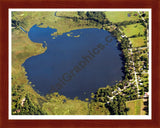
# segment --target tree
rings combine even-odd
[[[92,12],[88,11],[86,14],[86,15],[88,18],[97,22],[104,23],[104,20],[106,23],[107,19],[106,21],[106,16],[104,12],[94,12],[90,11]]]
[[[85,16],[85,12],[81,11],[78,11],[78,15],[83,19]]]
[[[25,100],[23,106],[19,103],[17,101],[16,103],[15,107],[16,105],[16,110],[18,110],[18,112],[12,114],[17,115],[44,115],[45,114],[39,106],[33,104],[33,103],[30,99],[29,95],[28,94],[25,96]]]
[[[118,103],[116,99],[114,99],[113,102],[112,101],[109,107],[109,108],[111,115],[118,115]]]
[[[78,18],[77,17],[73,17],[73,21],[76,22],[78,21]]]
[[[119,95],[117,96],[118,106],[118,114],[120,115],[124,115],[125,113],[126,105],[125,101],[126,102],[125,98]]]

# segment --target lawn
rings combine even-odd
[[[134,38],[129,38],[132,43],[133,47],[140,47],[147,46],[144,41],[145,41],[144,38],[145,37],[138,37]]]
[[[139,19],[139,17],[138,12],[133,12],[125,11],[119,12],[121,11],[116,12],[118,11],[107,11],[105,12],[106,16],[110,22],[117,23],[118,22],[129,21],[134,20],[132,21],[137,20]],[[137,14],[136,16],[134,15]],[[129,13],[129,17],[128,15]]]
[[[145,111],[142,109],[144,108],[143,99],[137,99],[139,100],[127,101],[126,104],[127,108],[129,108],[129,112],[128,110],[127,115],[145,115]]]
[[[136,23],[136,24],[131,24],[132,25],[122,26],[121,28],[123,28],[121,29],[127,37],[130,37],[134,35],[138,35],[138,34],[144,35],[145,27],[139,23]],[[123,29],[123,30],[122,30]]]

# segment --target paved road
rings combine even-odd
[[[138,87],[137,73],[135,69],[135,64],[134,64],[133,57],[132,57],[132,61],[133,61],[134,75],[135,76],[135,83],[136,83],[136,87],[137,87],[138,98],[139,97],[139,87]],[[148,48],[149,47],[148,29],[147,29],[147,47],[138,47],[138,49],[144,49],[144,48]],[[139,11],[138,12],[140,16],[142,19],[147,27],[147,24],[144,18],[141,15]],[[127,37],[126,35],[123,35],[123,32],[118,28],[118,30],[121,32],[122,35],[125,37]],[[134,49],[134,48],[127,49],[131,51],[131,55],[133,55],[132,49]],[[129,40],[131,45],[133,43]],[[129,38],[128,38],[129,39]]]
[[[133,60],[133,56],[132,58],[133,66],[134,70],[135,82],[136,83],[138,98],[139,96],[139,90],[137,77],[137,73],[135,69],[135,65]],[[122,34],[124,33],[118,28],[118,29],[124,37],[127,37],[127,36]],[[132,47],[131,49],[127,49],[131,51],[131,55],[133,55],[132,49],[133,49]],[[128,37],[129,42],[130,41],[130,45],[131,43],[131,41],[129,39]],[[140,49],[144,48],[146,47],[140,47]]]
[[[135,69],[135,65],[133,60],[133,56],[132,57],[133,65],[135,78],[135,83],[136,83],[138,98],[139,96],[139,90],[137,77],[137,73]],[[133,55],[132,51],[132,48],[131,51],[131,55]]]

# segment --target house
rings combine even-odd
[[[143,85],[143,83],[140,83],[140,85]]]
[[[138,80],[141,81],[141,79]]]
[[[144,98],[148,98],[149,95],[147,91],[146,93],[145,91]]]
[[[123,38],[126,36],[122,35],[120,36]]]
[[[19,109],[15,112],[19,113],[20,111],[20,109]]]
[[[134,16],[137,16],[137,13],[135,13]]]

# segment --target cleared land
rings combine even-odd
[[[51,95],[50,94],[51,98],[49,98],[49,102],[43,104],[43,108],[42,108],[47,114],[52,115],[88,115],[89,110],[88,109],[88,103],[83,101],[79,100],[76,98],[73,100],[71,100],[62,95],[57,94],[59,93],[55,93]]]
[[[137,99],[139,100],[127,101],[126,104],[127,108],[129,108],[129,112],[128,110],[127,115],[145,115],[145,111],[142,109],[144,108],[143,99]]]
[[[123,12],[117,11],[119,12],[115,11],[109,11],[105,12],[106,16],[110,22],[117,23],[118,22],[129,21],[134,20],[132,21],[137,20],[139,19],[138,14],[138,12],[134,12],[124,11]]]
[[[141,47],[146,46],[144,37],[143,34],[144,35],[145,28],[141,23],[138,23],[129,25],[123,26],[120,27],[122,28],[121,31],[129,38],[133,45],[133,47]],[[112,11],[109,11],[105,12],[106,16],[108,19],[108,20],[114,23],[116,23],[126,21],[136,21],[140,19],[139,16],[138,12],[132,12],[128,11],[122,12]],[[144,14],[148,15],[147,13]],[[141,37],[138,36],[142,35]],[[128,37],[133,37],[131,38]]]
[[[122,29],[124,30],[122,30],[127,37],[129,37],[140,34],[140,35],[144,35],[145,27],[139,23],[135,24],[127,25],[125,28],[123,25]]]
[[[73,16],[78,17],[79,17],[79,16],[75,10],[75,12],[71,12],[67,13],[69,12],[65,12],[61,11],[63,12],[57,12],[56,15],[59,16],[71,17],[75,17]]]
[[[121,26],[122,29],[120,30],[124,32],[124,33],[129,39],[132,43],[133,47],[141,47],[146,46],[145,41],[144,33],[145,29],[146,28],[142,25],[141,24],[141,23],[135,23],[137,24],[133,24],[125,26]]]
[[[140,47],[147,46],[145,42],[143,41],[145,41],[144,38],[145,37],[137,37],[135,38],[129,38],[133,45],[133,47]]]

